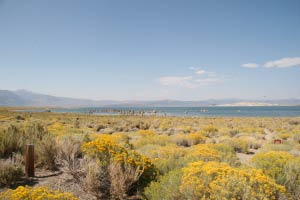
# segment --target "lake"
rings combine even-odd
[[[190,116],[213,117],[221,117],[225,116],[238,117],[300,117],[300,106],[269,106],[265,107],[93,107],[77,108],[51,109],[51,112],[55,112],[80,113],[90,113],[98,115],[107,115],[132,114],[139,114],[143,113],[146,115],[150,115],[154,114],[162,116]],[[29,111],[41,112],[45,110],[26,110]]]

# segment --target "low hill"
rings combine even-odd
[[[98,101],[83,99],[70,98],[51,96],[52,95],[47,95],[36,93],[24,90],[9,91],[7,90],[0,90],[0,106],[44,106],[71,107],[92,106],[103,106],[109,104],[113,104],[117,102],[111,101]]]
[[[54,96],[36,93],[30,91],[24,90],[8,91],[10,90],[0,90],[0,106],[42,106],[65,107],[99,107],[103,106],[126,107],[134,107],[138,106],[143,107],[186,107],[221,106],[278,106],[276,105],[291,106],[300,105],[300,99],[269,100],[263,100],[265,101],[258,100],[254,100],[250,101],[239,99],[212,99],[196,101],[190,101],[168,100],[144,101],[135,101],[131,100],[127,101],[100,100],[79,99],[75,98],[58,97]]]

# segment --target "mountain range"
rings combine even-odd
[[[81,99],[73,98],[59,97],[48,95],[36,93],[30,91],[24,90],[17,90],[13,91],[7,90],[0,90],[0,106],[36,106],[67,107],[76,107],[117,106],[129,106],[162,107],[167,107],[178,106],[185,107],[212,106],[218,106],[222,105],[226,106],[245,105],[256,106],[254,105],[263,106],[281,105],[284,106],[293,106],[300,105],[300,99],[292,99],[270,100],[256,100],[234,99],[213,99],[194,101],[165,100],[141,101],[136,101],[132,100],[128,101],[102,100],[97,100]],[[243,102],[247,102],[247,104],[243,104]]]

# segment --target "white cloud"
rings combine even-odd
[[[204,70],[197,70],[195,73],[199,75],[202,75],[206,73],[206,71]]]
[[[255,68],[258,68],[259,65],[255,63],[245,63],[247,64],[243,64],[240,66],[247,68],[253,68],[251,69]]]
[[[213,84],[220,82],[222,82],[224,79],[216,74],[215,72],[207,71],[199,68],[193,67],[189,67],[190,70],[192,70],[194,74],[189,76],[164,76],[157,79],[158,83],[159,83],[164,86],[173,87],[181,87],[186,88],[193,89]]]
[[[197,68],[193,67],[189,67],[190,70],[197,70]]]
[[[273,61],[269,61],[264,64],[263,66],[267,68],[286,68],[296,66],[300,66],[300,57],[287,57],[289,58],[284,58],[277,60]]]
[[[189,69],[195,71],[195,74],[200,75],[204,75],[204,74],[211,77],[216,76],[215,72],[212,72],[200,69],[200,68],[193,67],[189,67]]]
[[[176,86],[188,88],[193,89],[193,88],[197,88],[202,86],[206,86],[212,84],[223,81],[221,80],[223,79],[216,78],[212,78],[210,77],[201,79],[190,76],[166,76],[164,77],[160,77],[158,80],[161,85],[168,86]]]

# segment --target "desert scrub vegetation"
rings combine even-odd
[[[117,135],[99,135],[92,140],[87,142],[75,140],[63,140],[64,147],[59,151],[58,162],[62,166],[62,170],[71,175],[73,178],[84,190],[93,194],[99,199],[123,199],[136,194],[155,178],[156,174],[156,170],[150,159],[136,152],[119,144],[126,144],[120,135],[116,134]]]
[[[140,177],[138,185],[144,185],[151,181],[155,177],[156,173],[155,168],[150,159],[144,156],[133,150],[127,149],[116,143],[113,137],[110,138],[106,136],[107,137],[98,137],[96,140],[89,142],[83,144],[82,149],[85,154],[92,158],[97,159],[97,161],[100,165],[105,167],[113,163],[119,163],[125,170],[127,166],[133,168],[140,172]]]
[[[145,194],[148,199],[160,199],[161,196],[166,197],[163,199],[241,199],[279,199],[280,195],[284,195],[285,191],[284,186],[276,184],[274,180],[265,175],[261,171],[249,168],[244,169],[231,167],[227,164],[213,161],[208,162],[200,161],[189,163],[189,165],[179,170],[171,171],[162,177],[156,182],[152,182],[145,190]]]
[[[199,199],[203,198],[214,199],[252,199],[278,199],[281,193],[285,192],[284,187],[277,184],[272,179],[267,177],[260,171],[252,169],[243,169],[233,168],[224,163],[199,161],[189,164],[189,166],[183,169],[182,181],[180,186],[180,190],[187,199]]]
[[[20,181],[23,175],[23,171],[22,160],[18,154],[14,154],[11,158],[3,160],[0,160],[0,186],[9,186],[15,184],[19,181]]]
[[[265,174],[273,178],[279,183],[283,184],[284,182],[284,167],[286,163],[295,158],[292,155],[286,152],[280,151],[269,151],[271,152],[257,154],[253,157],[251,161],[254,166],[259,169],[262,169]]]
[[[32,199],[36,199],[55,200],[78,200],[78,198],[74,197],[72,194],[63,192],[49,190],[48,188],[44,187],[39,187],[33,188],[20,186],[14,190],[8,190],[4,192],[0,193],[0,199],[11,200],[17,200]]]
[[[291,160],[285,164],[283,172],[284,172],[284,184],[292,199],[293,198],[294,200],[299,199],[300,199],[300,158],[296,158],[296,159]]]
[[[183,173],[181,169],[177,169],[179,170],[173,170],[162,176],[156,181],[151,182],[149,186],[145,188],[145,197],[150,200],[157,200],[162,198],[166,200],[169,200],[184,199],[184,197],[181,192],[180,193],[179,187],[181,184],[182,175]]]
[[[37,166],[40,166],[49,169],[55,169],[56,165],[55,166],[56,148],[56,144],[55,137],[46,130],[42,125],[38,124],[34,124],[29,126],[19,127],[12,125],[0,132],[0,157],[5,158],[12,157],[13,154],[18,153],[22,153],[24,149],[23,149],[26,144],[36,144],[36,149],[35,153],[36,161]]]
[[[171,141],[176,144],[180,146],[188,147],[191,146],[199,144],[202,144],[206,142],[207,137],[206,137],[201,133],[192,133],[188,134],[175,134],[171,136]]]
[[[300,175],[299,177],[300,171],[300,158],[292,155],[287,152],[281,151],[270,151],[266,153],[260,153],[254,156],[251,161],[254,167],[262,170],[264,174],[268,175],[268,176],[273,178],[279,185],[284,185],[287,191],[288,196],[292,199],[300,199]]]
[[[188,117],[134,116],[99,116],[88,114],[64,113],[55,113],[15,112],[10,109],[0,108],[0,186],[2,191],[1,195],[8,199],[22,190],[27,195],[31,195],[38,191],[45,190],[41,194],[56,196],[73,192],[81,199],[91,199],[79,195],[85,193],[97,199],[234,199],[299,199],[299,183],[300,127],[299,118],[243,118],[221,117],[214,118]],[[47,177],[49,189],[41,189],[39,183],[31,183],[34,187],[26,187],[28,181],[23,173],[24,168],[23,157],[24,145],[29,143],[35,144],[35,168],[40,173],[46,171],[47,173],[60,174],[57,178],[62,184],[51,183]],[[242,162],[239,155],[248,156],[250,161]],[[282,143],[277,145],[273,143],[273,139],[280,139]],[[9,186],[15,188],[19,185],[24,186],[13,190],[8,190]],[[76,190],[63,186],[70,185]],[[58,189],[64,192],[53,192]]]

